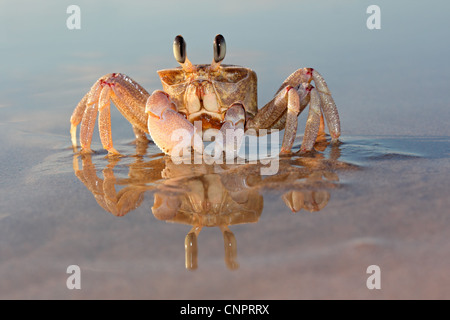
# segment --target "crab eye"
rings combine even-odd
[[[175,38],[173,45],[173,51],[175,59],[181,64],[182,64],[185,62],[186,58],[186,44],[182,36],[181,35],[177,35]]]
[[[216,36],[213,44],[214,52],[214,61],[217,63],[222,62],[220,61],[224,60],[226,51],[226,45],[224,37],[220,34],[219,34],[217,35]]]

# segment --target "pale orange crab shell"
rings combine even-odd
[[[217,71],[211,73],[209,70],[210,65],[195,65],[196,71],[191,73],[184,71],[181,67],[170,69],[159,70],[158,74],[161,80],[164,91],[169,94],[173,102],[180,108],[184,102],[184,96],[189,83],[196,80],[209,80],[213,85],[217,94],[218,100],[222,107],[229,107],[235,102],[242,102],[245,108],[246,112],[253,116],[257,114],[257,77],[255,72],[248,68],[231,65],[221,65]]]

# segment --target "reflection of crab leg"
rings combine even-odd
[[[235,237],[233,233],[229,230],[228,226],[221,226],[220,228],[222,232],[224,241],[225,257],[225,262],[228,268],[232,270],[238,269],[240,265],[236,262],[237,252],[237,246]]]
[[[282,198],[286,205],[290,208],[293,213],[299,212],[302,208],[310,212],[320,211],[327,205],[330,198],[329,192],[325,190],[307,191],[294,190],[283,194]]]
[[[113,73],[101,77],[92,87],[76,107],[71,118],[71,135],[73,147],[76,147],[76,127],[81,121],[80,134],[80,141],[82,149],[89,151],[98,110],[100,112],[99,121],[99,129],[102,143],[105,149],[112,153],[117,153],[112,144],[110,122],[109,100],[112,100],[122,114],[132,125],[137,138],[142,138],[148,130],[147,127],[147,116],[145,113],[145,104],[149,95],[145,89],[132,79],[125,75],[117,73]]]
[[[76,175],[79,179],[95,197],[96,201],[102,208],[116,216],[122,216],[135,209],[140,205],[143,199],[143,194],[150,189],[146,186],[137,186],[129,185],[117,192],[115,188],[117,181],[115,176],[113,170],[119,159],[110,160],[110,162],[103,171],[104,180],[97,176],[97,171],[94,165],[90,154],[86,154],[81,157],[82,163],[82,167],[80,170],[78,163],[78,155],[74,156],[73,168]]]
[[[193,270],[197,269],[198,265],[197,261],[198,259],[198,244],[197,242],[198,236],[203,227],[199,226],[194,226],[185,237],[185,265],[188,270]],[[237,249],[236,240],[234,234],[229,230],[228,226],[220,226],[223,235],[225,255],[224,259],[226,264],[229,269],[234,270],[240,267],[236,261],[237,253]]]
[[[185,265],[186,269],[191,270],[195,270],[198,266],[197,262],[198,252],[198,248],[197,239],[202,227],[198,226],[194,226],[188,234],[186,235],[185,240]]]

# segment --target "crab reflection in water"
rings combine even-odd
[[[152,213],[157,219],[192,226],[185,239],[185,260],[187,269],[196,269],[198,249],[197,238],[203,227],[219,227],[223,235],[226,265],[230,269],[238,269],[236,239],[230,229],[230,225],[258,222],[263,210],[263,191],[279,191],[286,206],[294,213],[303,209],[310,212],[322,210],[327,204],[330,198],[329,190],[339,186],[337,170],[356,168],[352,165],[338,161],[339,155],[339,146],[333,145],[327,160],[322,153],[316,152],[307,157],[283,157],[279,159],[279,172],[274,176],[260,176],[261,164],[224,164],[220,165],[194,164],[174,164],[169,156],[157,157],[145,162],[142,156],[137,156],[135,161],[129,165],[128,178],[116,178],[114,168],[124,158],[116,157],[107,157],[108,164],[102,171],[103,179],[98,176],[98,172],[93,162],[91,154],[74,155],[74,173],[92,193],[101,207],[116,216],[122,216],[139,207],[143,201],[145,193],[152,193],[154,198]],[[81,169],[79,159],[81,156]]]

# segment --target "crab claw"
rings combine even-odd
[[[163,193],[154,193],[154,203],[151,209],[154,216],[159,220],[169,220],[175,217],[181,206],[181,201],[178,195],[167,195]]]
[[[150,136],[157,146],[165,153],[174,156],[186,156],[190,148],[202,154],[203,149],[203,145],[201,141],[201,137],[197,134],[195,127],[181,114],[176,111],[176,107],[165,92],[157,90],[149,97],[146,104],[145,111],[148,115],[148,128]]]

